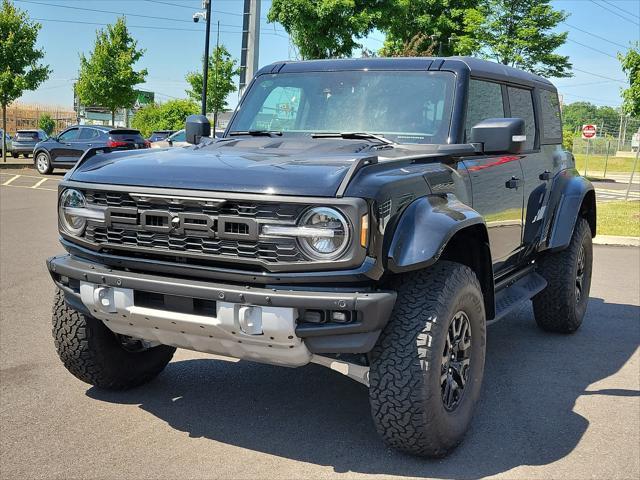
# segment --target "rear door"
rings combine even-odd
[[[75,149],[80,140],[79,141],[80,127],[72,127],[65,131],[57,137],[57,141],[53,143],[53,144],[49,151],[50,156],[52,161],[62,163],[67,163],[75,161]]]
[[[483,216],[487,225],[491,251],[495,272],[505,269],[516,262],[522,243],[522,228],[524,189],[523,172],[517,155],[479,155],[465,160],[464,163],[470,175],[472,190],[473,208]],[[489,118],[504,118],[507,113],[506,86],[495,82],[473,79],[470,80],[465,129],[466,139],[470,137],[471,128],[482,120]]]

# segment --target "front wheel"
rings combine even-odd
[[[176,349],[173,347],[162,345],[146,348],[142,342],[133,338],[116,335],[99,320],[82,314],[68,307],[61,292],[57,290],[53,311],[53,336],[58,355],[69,372],[84,382],[101,388],[113,390],[123,390],[132,388],[147,382],[157,376],[166,366],[171,359]]]
[[[539,327],[547,331],[561,333],[573,333],[580,327],[586,311],[590,291],[593,254],[591,232],[588,222],[583,218],[578,218],[568,247],[562,251],[544,254],[538,262],[538,272],[549,282],[545,289],[533,298],[533,307],[535,319]]]
[[[53,170],[49,156],[46,152],[40,152],[36,154],[34,162],[36,169],[39,173],[43,175],[51,173]]]
[[[371,354],[370,373],[370,401],[374,422],[378,432],[387,444],[402,451],[423,456],[441,457],[460,443],[471,421],[475,405],[479,397],[485,363],[486,321],[482,291],[474,272],[465,265],[443,261],[425,270],[401,276],[397,283],[398,297],[390,319]]]

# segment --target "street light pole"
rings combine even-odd
[[[211,0],[203,0],[203,7],[206,8],[206,26],[205,43],[204,56],[203,79],[202,99],[201,110],[201,114],[206,116],[206,110],[207,88],[208,78],[209,56],[210,31],[211,13]]]

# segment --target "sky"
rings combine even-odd
[[[185,74],[201,67],[204,39],[204,23],[193,24],[192,15],[201,8],[201,0],[12,0],[43,25],[37,42],[46,52],[44,60],[54,70],[49,79],[35,91],[24,93],[19,102],[73,107],[72,85],[78,73],[80,52],[87,54],[92,50],[96,31],[122,14],[126,14],[128,25],[139,46],[145,49],[145,54],[135,67],[148,69],[147,82],[138,88],[154,91],[158,101],[185,97]],[[617,107],[621,104],[620,88],[625,86],[625,76],[615,56],[633,41],[640,40],[640,0],[553,0],[552,5],[571,14],[557,29],[569,32],[568,41],[557,52],[568,56],[574,68],[572,78],[553,79],[566,103],[581,101]],[[238,61],[240,56],[243,0],[213,0],[212,30],[211,41],[215,45],[215,24],[220,20],[220,41]],[[296,59],[296,54],[283,27],[278,24],[268,24],[266,17],[272,1],[262,0],[259,64],[263,66],[279,60]],[[384,35],[376,31],[362,41],[364,46],[375,51],[382,46]],[[236,106],[237,94],[229,98],[230,107]]]

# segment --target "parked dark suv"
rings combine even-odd
[[[54,168],[71,168],[88,149],[93,148],[108,147],[109,150],[124,150],[148,148],[151,144],[144,139],[138,130],[122,128],[116,128],[105,126],[82,125],[69,127],[58,135],[37,144],[34,150],[34,163],[37,171],[42,174],[50,173]]]
[[[12,156],[16,158],[22,154],[25,158],[32,154],[37,143],[44,141],[50,137],[42,130],[18,130],[12,141],[11,152]]]
[[[175,130],[160,130],[158,131],[153,131],[149,138],[148,137],[148,141],[152,143],[164,140],[175,132]]]
[[[544,78],[489,61],[455,58],[384,58],[275,63],[261,69],[248,87],[222,139],[212,141],[207,117],[193,116],[187,120],[186,137],[193,147],[89,155],[59,185],[59,231],[66,253],[46,262],[57,288],[53,318],[54,343],[66,368],[81,380],[104,389],[126,389],[148,382],[164,369],[177,347],[289,367],[318,363],[366,384],[375,427],[388,445],[417,455],[442,456],[458,444],[469,426],[481,390],[488,326],[531,300],[536,323],[546,332],[573,333],[580,327],[588,304],[592,267],[592,238],[597,231],[594,187],[576,171],[573,156],[564,150],[557,88]],[[235,400],[250,409],[247,391]],[[341,405],[327,405],[327,416]]]

